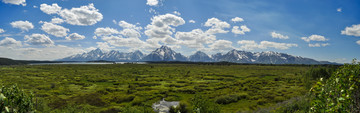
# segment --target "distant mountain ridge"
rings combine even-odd
[[[115,61],[140,61],[144,56],[144,54],[142,52],[138,51],[127,53],[125,53],[113,50],[109,51],[110,52],[105,52],[98,48],[96,49],[91,51],[87,53],[84,53],[71,56],[61,59],[57,60],[60,61],[93,61],[98,60]]]
[[[71,56],[58,60],[59,61],[92,61],[97,60],[118,61],[122,61],[126,62],[135,61],[179,61],[202,62],[219,62],[226,61],[224,62],[244,63],[248,63],[271,64],[335,64],[335,63],[324,61],[317,61],[313,59],[290,55],[289,54],[270,51],[260,52],[254,52],[242,51],[233,49],[225,54],[218,53],[210,56],[203,52],[199,51],[188,57],[174,51],[170,48],[166,46],[161,46],[147,55],[144,54],[140,51],[125,53],[113,50],[108,52],[105,52],[100,49],[96,49],[89,52],[75,55]]]

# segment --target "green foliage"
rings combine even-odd
[[[263,105],[267,103],[267,100],[262,98],[258,100],[257,101],[258,106],[259,105]]]
[[[280,96],[276,96],[275,98],[274,96],[274,101],[278,103],[279,102],[285,101],[287,99],[284,97]]]
[[[316,78],[314,79],[320,78],[327,79],[331,77],[333,72],[337,71],[335,70],[338,69],[339,65],[334,65],[332,66],[330,65],[326,67],[312,68],[310,71],[312,78]]]
[[[218,98],[217,98],[215,102],[219,104],[227,104],[231,103],[236,102],[242,99],[246,99],[248,95],[249,94],[242,94],[238,95],[237,94],[233,95],[228,95],[222,96]]]
[[[306,97],[297,97],[299,98],[295,98],[285,101],[284,102],[279,104],[280,107],[276,108],[273,112],[278,113],[307,113],[310,107],[309,99]]]
[[[23,91],[18,88],[17,85],[14,85],[8,88],[3,86],[0,90],[0,111],[2,111],[2,113],[7,113],[7,112],[11,113],[16,112],[14,113],[20,112],[18,113],[32,112],[36,111],[34,109],[33,96],[32,94],[30,95],[27,94]]]
[[[113,64],[109,65],[28,65],[6,66],[0,67],[0,80],[6,85],[17,84],[23,89],[28,92],[33,92],[36,98],[36,110],[40,112],[114,112],[119,111],[123,112],[123,106],[129,106],[128,112],[141,110],[144,108],[151,110],[152,104],[164,98],[171,101],[180,101],[186,103],[188,111],[193,112],[193,98],[196,93],[201,94],[205,104],[198,104],[195,106],[205,106],[200,109],[211,108],[207,106],[217,106],[218,112],[243,112],[251,107],[255,109],[273,106],[277,103],[291,98],[303,95],[308,91],[305,87],[305,83],[302,79],[304,73],[312,67],[304,65],[289,66],[285,65],[270,66],[268,65],[234,65],[228,64],[224,65],[180,64],[143,64],[139,65],[133,64]],[[265,99],[266,104],[260,105],[256,104],[259,99]],[[229,99],[231,103],[227,102],[229,96],[234,94],[237,101]],[[222,104],[216,104],[218,99],[222,99],[227,100]],[[320,68],[321,66],[312,68]],[[310,79],[310,83],[314,82]]]
[[[186,104],[181,102],[180,102],[178,106],[175,107],[173,106],[170,107],[169,113],[189,113],[189,111]]]
[[[321,77],[320,80],[316,84],[310,91],[313,98],[311,101],[311,105],[310,112],[316,112],[314,113],[323,112],[340,112],[344,113],[346,112],[351,113],[360,112],[360,92],[359,94],[360,88],[359,90],[360,82],[360,63],[356,64],[354,61],[352,64],[346,64],[339,69],[326,81],[324,81]]]
[[[305,83],[305,85],[306,89],[310,89],[314,84],[313,84],[312,80],[317,80],[321,78],[325,80],[331,77],[332,73],[339,67],[337,66],[329,66],[325,67],[316,67],[318,68],[312,67],[309,71],[308,70],[304,76],[303,80]]]
[[[203,97],[203,96],[199,94],[194,94],[196,95],[192,98],[193,110],[194,113],[220,113],[220,109],[219,105],[216,104]]]
[[[143,106],[127,106],[121,109],[121,113],[154,113],[154,112],[151,108]]]

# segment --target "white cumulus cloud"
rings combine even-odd
[[[196,23],[196,21],[194,20],[189,20],[189,23]]]
[[[141,37],[140,31],[142,28],[142,27],[134,25],[134,24],[129,23],[125,21],[119,21],[118,24],[124,29],[119,33],[125,37],[132,38],[137,38]]]
[[[180,16],[182,14],[180,12],[176,11],[173,12],[173,13]]]
[[[103,50],[108,50],[108,51],[114,48],[115,47],[110,46],[107,42],[96,42],[98,48],[99,48]]]
[[[49,23],[60,24],[64,22],[64,20],[60,18],[52,18],[51,22]]]
[[[6,31],[4,29],[0,28],[0,33],[4,33]]]
[[[359,45],[360,45],[360,41],[359,39],[356,43]]]
[[[324,47],[330,45],[329,43],[317,43],[313,44],[308,44],[309,47]]]
[[[150,43],[147,48],[153,48],[158,47],[157,44],[158,46],[160,42],[169,46],[174,46],[168,44],[177,44],[178,42],[178,40],[172,37],[173,33],[177,32],[176,31],[175,27],[185,24],[185,23],[184,19],[176,15],[172,14],[166,14],[164,15],[159,15],[155,16],[150,20],[152,21],[150,25],[149,23],[145,28],[144,34],[147,36],[148,36],[147,42],[149,42]]]
[[[157,6],[159,4],[159,0],[147,0],[147,1],[146,5],[153,6]]]
[[[317,35],[312,35],[309,37],[302,37],[301,39],[307,42],[314,41],[325,41],[330,40],[324,37],[325,36]]]
[[[113,28],[105,27],[107,28],[97,28],[94,33],[95,33],[96,36],[107,36],[115,34],[119,34],[120,32],[117,30]]]
[[[127,22],[122,20],[123,21],[119,21],[118,24],[119,26],[125,29],[131,29],[140,30],[143,28],[138,26],[137,26],[133,24],[131,24]]]
[[[66,37],[67,40],[80,40],[85,39],[85,36],[81,35],[80,35],[77,33],[73,33]]]
[[[124,30],[120,31],[120,34],[124,36],[124,37],[133,38],[140,38],[141,36],[139,32],[140,31],[138,31],[134,29],[122,29]]]
[[[7,37],[4,38],[4,39],[0,41],[0,46],[9,47],[14,47],[21,46],[22,45],[21,41],[16,41],[15,39]]]
[[[231,21],[235,23],[237,22],[241,22],[245,20],[244,19],[239,17],[234,17],[236,18],[232,18]]]
[[[56,3],[51,4],[53,5],[41,4],[40,6],[40,10],[47,14],[56,14],[60,12],[62,8],[63,7],[58,6],[58,4]]]
[[[289,39],[289,37],[285,35],[279,34],[281,33],[271,32],[271,34],[272,38],[285,39]]]
[[[1,1],[7,4],[11,4],[18,5],[26,6],[26,0],[3,0]]]
[[[215,42],[209,45],[209,49],[213,51],[220,51],[222,52],[230,50],[234,48],[232,45],[232,42],[227,40],[216,40]]]
[[[113,46],[122,47],[137,48],[139,48],[145,45],[146,43],[142,41],[138,38],[125,38],[121,36],[105,36],[101,38],[109,44]]]
[[[337,12],[342,12],[342,8],[337,8]]]
[[[161,38],[165,39],[171,37],[174,31],[175,33],[175,28],[172,27],[176,27],[185,24],[185,21],[181,17],[171,14],[166,14],[164,15],[160,15],[156,16],[151,19],[152,20],[151,24],[147,25],[144,33],[150,38]]]
[[[297,44],[287,43],[282,43],[267,41],[262,41],[259,43],[254,42],[256,41],[250,40],[241,40],[237,42],[237,43],[241,45],[241,49],[249,50],[260,49],[265,49],[272,48],[279,49],[283,50],[288,49],[291,47],[295,47],[299,46]]]
[[[355,36],[359,37],[360,35],[360,24],[356,24],[358,25],[353,25],[350,27],[346,27],[345,30],[342,30],[341,33],[342,34],[344,35]]]
[[[60,11],[59,15],[68,23],[72,25],[77,25],[84,26],[93,25],[102,20],[103,19],[103,15],[99,12],[99,10],[95,8],[94,3],[93,5],[92,3],[87,6],[82,6],[78,8],[73,8],[69,10],[70,9],[65,9],[61,11]]]
[[[25,42],[30,44],[32,45],[36,45],[49,46],[53,46],[54,44],[54,43],[47,35],[41,34],[36,34],[38,33],[34,34],[33,34],[29,36],[30,35],[25,35],[24,40],[25,38]]]
[[[63,37],[67,36],[67,32],[71,31],[70,30],[66,28],[59,25],[58,25],[51,23],[46,22],[42,25],[41,29],[47,33],[53,35],[57,37]]]
[[[118,24],[123,28],[120,32],[116,29],[107,27],[105,28],[97,28],[94,33],[96,36],[94,36],[94,39],[98,37],[95,37],[98,36],[108,44],[112,46],[120,47],[139,48],[145,45],[146,43],[139,39],[141,36],[140,31],[142,28],[143,27],[139,27],[133,24],[131,24],[125,21],[119,21]],[[98,45],[101,44],[99,45],[105,46],[105,43],[98,43]]]
[[[34,28],[34,26],[31,22],[27,21],[15,21],[10,23],[13,28],[17,28],[23,31],[28,31]]]
[[[206,31],[207,33],[212,34],[222,33],[226,33],[230,32],[224,29],[229,28],[230,28],[230,24],[227,23],[227,22],[219,20],[219,19],[213,17],[213,18],[208,19],[207,22],[205,22],[204,26],[208,27],[212,27]]]
[[[299,46],[297,44],[287,43],[281,43],[266,41],[262,41],[261,43],[260,41],[260,46],[261,46],[266,49],[267,48],[272,48],[285,50],[283,49],[289,49],[291,47],[295,47]]]
[[[246,31],[247,32],[250,32],[251,31],[246,25],[242,25],[242,27],[241,25],[239,30],[239,26],[233,26],[232,33],[237,34],[239,34],[244,35]]]
[[[186,46],[190,48],[195,48],[199,49],[204,48],[204,44],[208,44],[212,43],[216,40],[216,36],[214,35],[208,34],[203,31],[200,29],[195,29],[189,32],[178,32],[175,34],[175,38],[177,39],[179,43]]]

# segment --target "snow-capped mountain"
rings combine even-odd
[[[188,60],[187,57],[184,56],[179,53],[177,53],[170,48],[166,46],[161,46],[161,47],[156,49],[156,50],[152,52],[148,55],[143,58],[142,60],[145,61],[186,61]]]
[[[230,51],[226,54],[221,57],[218,61],[236,62],[241,63],[253,63],[254,61],[253,54],[250,52],[242,51],[238,51],[234,49]]]
[[[332,62],[317,61],[309,58],[305,58],[298,56],[293,56],[288,54],[270,51],[260,52],[252,52],[240,51],[233,49],[235,50],[232,50],[226,54],[221,56],[218,56],[216,57],[220,59],[215,61],[224,61],[240,63],[252,63],[271,64],[329,64]]]
[[[215,61],[220,61],[220,60],[223,56],[223,54],[221,53],[217,53],[212,55],[211,56],[212,60]]]
[[[144,55],[142,52],[138,51],[127,53],[125,53],[113,50],[108,52],[105,52],[99,49],[93,50],[87,53],[79,54],[64,58],[58,61],[92,61],[96,60],[117,61],[125,61],[123,62],[132,61],[180,61],[203,62],[220,62],[224,61],[226,62],[245,63],[249,63],[272,64],[335,64],[330,62],[324,61],[317,61],[313,59],[290,55],[289,54],[270,51],[260,52],[251,52],[235,50],[235,49],[230,51],[225,54],[218,53],[210,56],[203,52],[199,51],[192,55],[188,58],[184,56],[179,53],[177,53],[170,48],[166,46],[162,46],[154,51],[147,55]]]
[[[205,53],[200,51],[197,51],[197,52],[189,57],[189,61],[196,62],[210,62],[214,60]]]
[[[101,49],[97,48],[97,49],[91,51],[87,53],[79,54],[71,56],[61,59],[58,60],[60,61],[90,61],[97,60],[102,57],[104,53],[103,53]]]
[[[59,60],[60,61],[93,61],[98,60],[115,61],[140,61],[141,59],[144,55],[142,52],[138,51],[127,53],[120,52],[118,51],[112,50],[108,52],[105,52],[98,48],[98,49],[93,50],[87,53],[79,54],[64,58]]]

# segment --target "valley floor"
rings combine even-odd
[[[191,110],[193,106],[193,99],[196,95],[200,95],[207,101],[215,104],[220,107],[221,111],[226,113],[231,112],[253,111],[262,108],[266,108],[274,106],[278,103],[297,97],[305,95],[308,90],[304,87],[306,82],[303,75],[312,67],[298,65],[290,66],[250,65],[220,65],[198,64],[110,64],[108,65],[29,65],[7,66],[0,67],[0,83],[6,86],[16,84],[27,92],[31,92],[35,95],[37,111],[44,112],[119,112],[125,109],[147,109],[151,111],[151,105],[156,102],[163,99],[170,101],[178,101],[187,105],[187,109]]]

